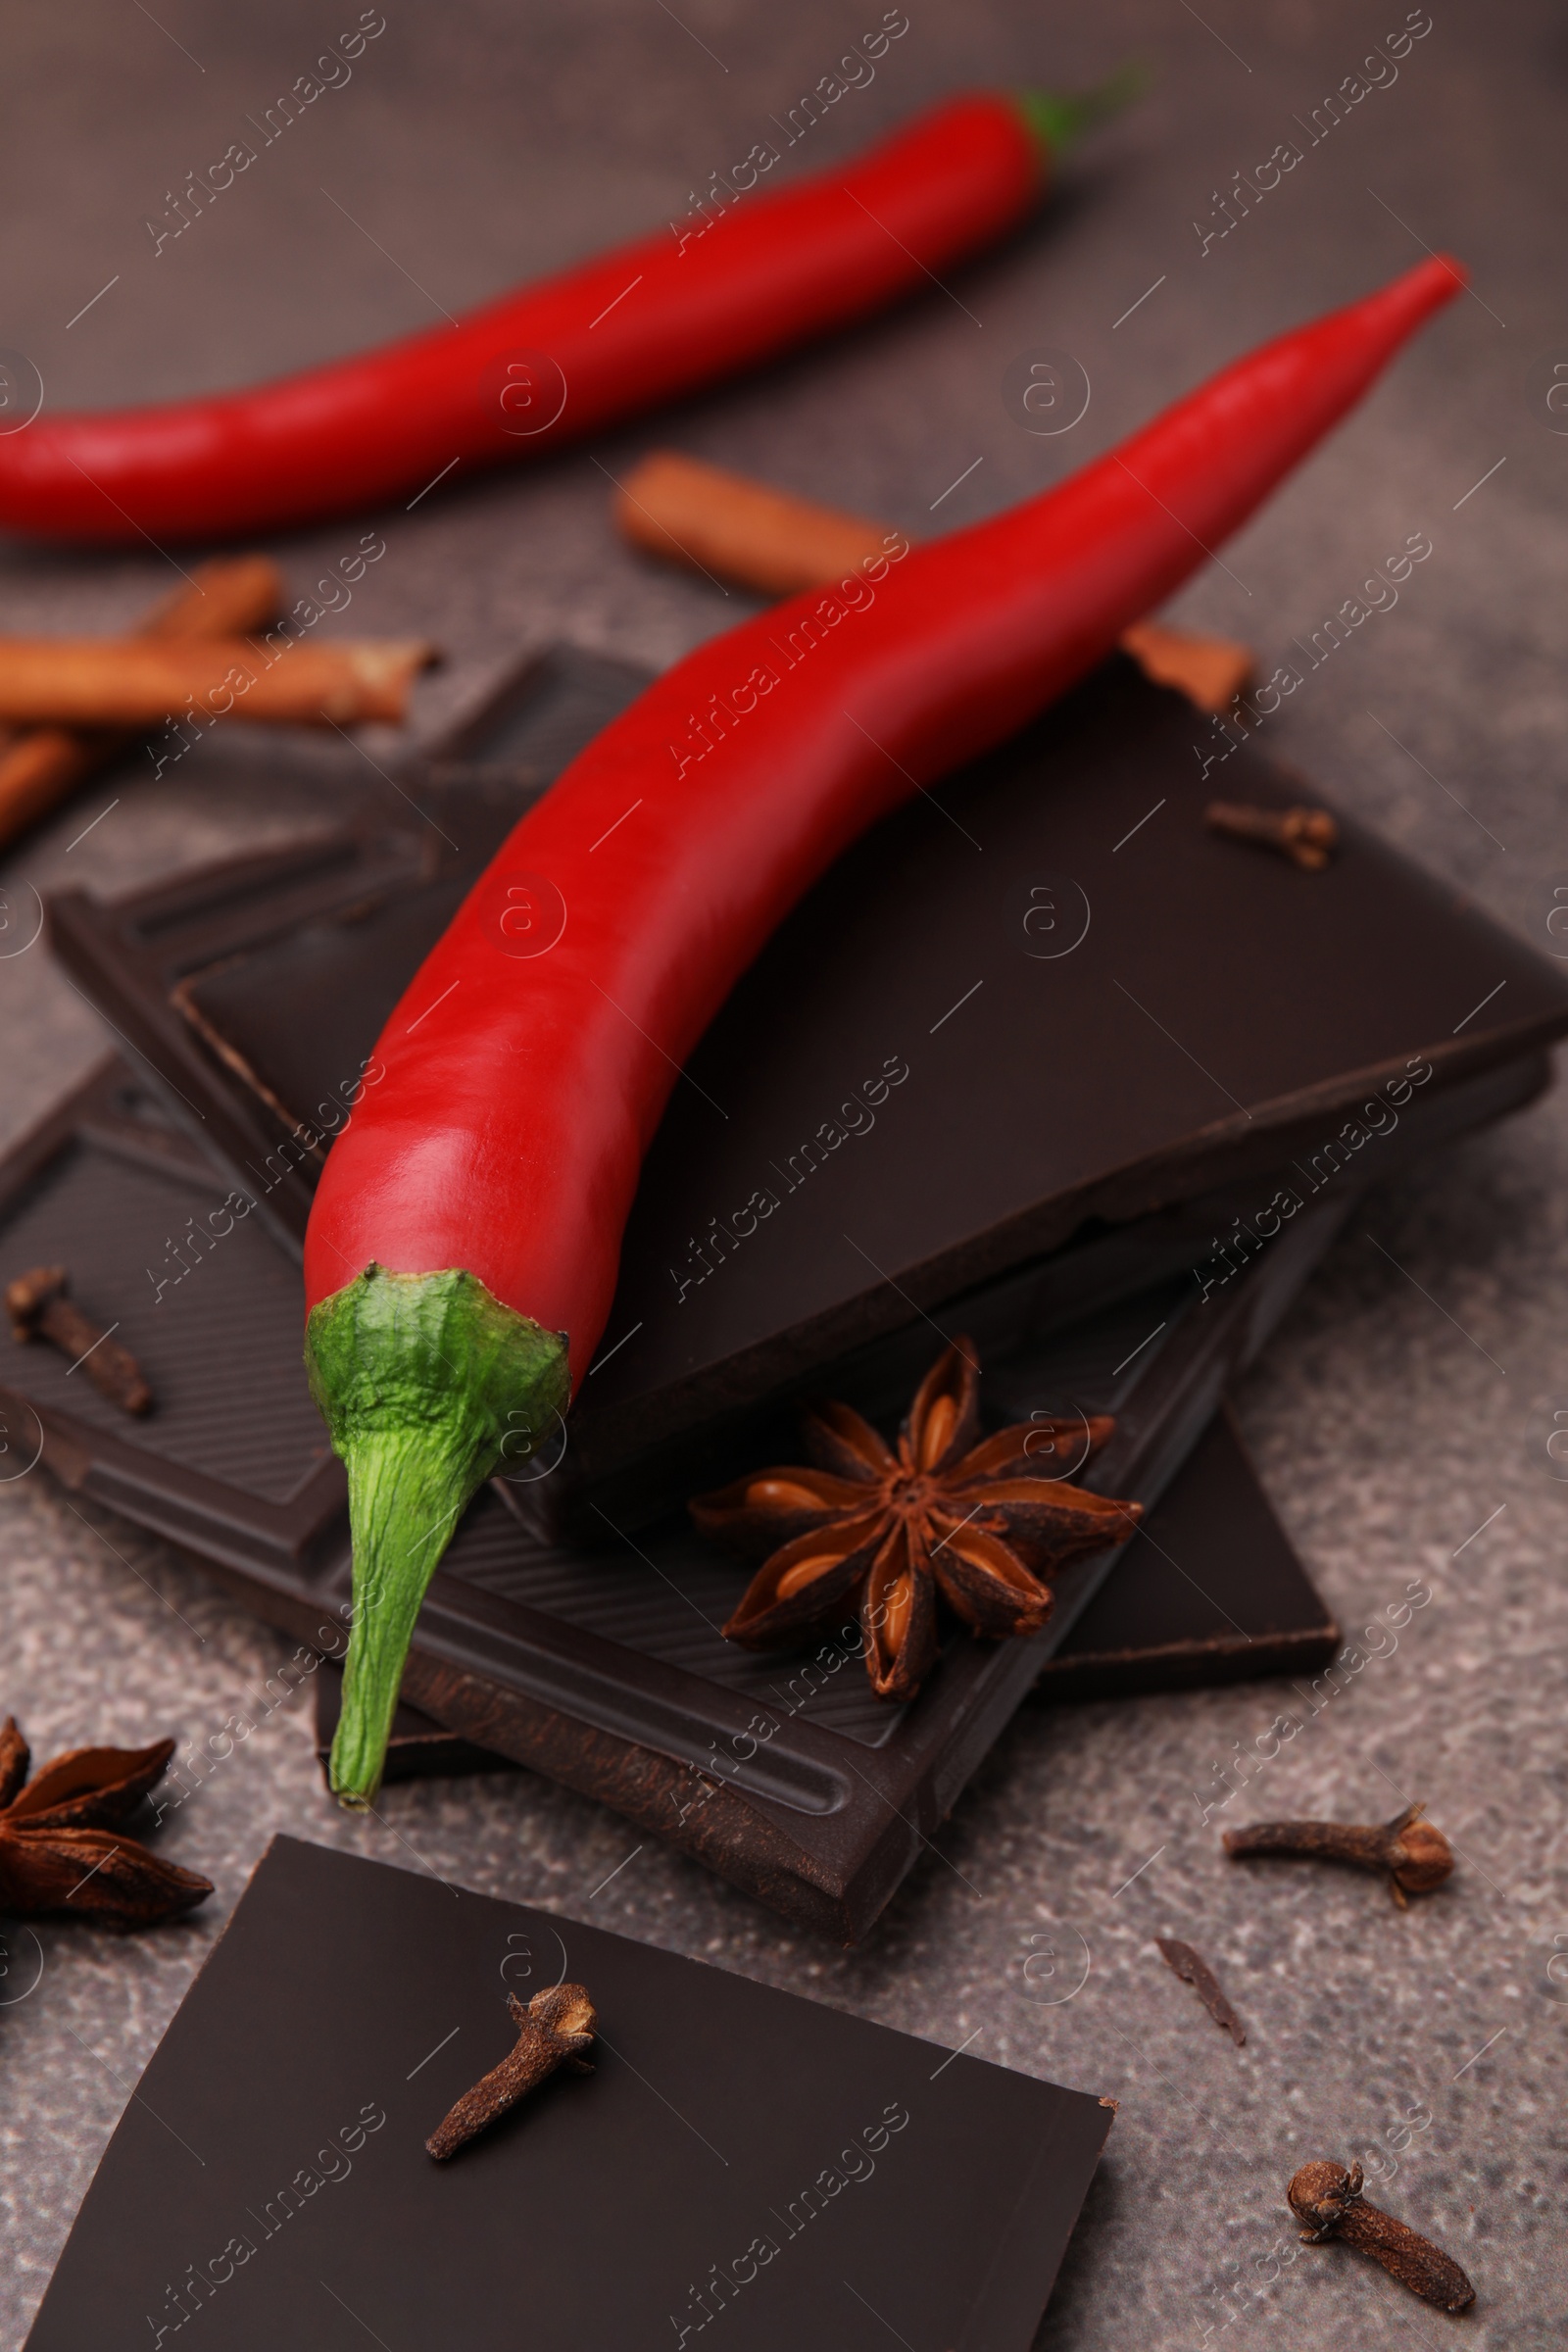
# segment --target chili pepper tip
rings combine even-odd
[[[1359,305],[1371,322],[1380,311],[1401,336],[1412,331],[1415,325],[1469,287],[1469,274],[1463,264],[1447,254],[1436,254],[1376,290]]]

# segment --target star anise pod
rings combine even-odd
[[[749,1649],[783,1645],[851,1605],[858,1606],[869,1677],[877,1694],[900,1701],[912,1697],[937,1655],[937,1592],[976,1634],[996,1639],[1034,1635],[1054,1605],[1050,1579],[1069,1562],[1126,1540],[1143,1514],[1141,1504],[1103,1498],[1049,1473],[1069,1451],[1085,1460],[1102,1445],[1115,1424],[1105,1416],[1032,1421],[979,1440],[978,1369],[970,1342],[958,1338],[926,1374],[894,1448],[852,1406],[828,1402],[803,1417],[803,1439],[812,1466],[766,1468],[689,1504],[696,1525],[746,1556],[767,1555],[723,1633]]]
[[[211,1882],[157,1855],[119,1830],[164,1774],[176,1743],[168,1738],[138,1751],[105,1747],[73,1749],[50,1761],[27,1786],[30,1752],[13,1718],[0,1731],[0,1915],[22,1916],[60,1911],[124,1929],[157,1925],[187,1912],[213,1891]]]

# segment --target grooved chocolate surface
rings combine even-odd
[[[81,1132],[52,1168],[49,1181],[3,1225],[6,1274],[45,1261],[67,1264],[74,1299],[133,1351],[154,1390],[154,1416],[141,1428],[102,1396],[58,1350],[39,1342],[19,1346],[0,1328],[0,1384],[44,1410],[57,1408],[109,1439],[135,1439],[160,1458],[269,1503],[290,1502],[331,1454],[325,1432],[306,1387],[299,1356],[300,1292],[296,1271],[258,1221],[234,1219],[224,1177],[187,1158],[163,1167],[133,1135]],[[195,1219],[209,1242],[206,1250],[188,1239]]]

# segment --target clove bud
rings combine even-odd
[[[1453,1868],[1453,1851],[1442,1832],[1422,1818],[1423,1807],[1416,1803],[1383,1826],[1360,1826],[1314,1820],[1261,1823],[1223,1834],[1223,1847],[1232,1858],[1270,1857],[1327,1859],[1386,1873],[1395,1904],[1405,1909],[1407,1894],[1431,1892],[1447,1879]]]
[[[1462,2268],[1444,2252],[1401,2222],[1364,2200],[1360,2193],[1364,2175],[1358,2163],[1348,2169],[1334,2161],[1317,2161],[1300,2168],[1290,2180],[1286,2196],[1295,2215],[1306,2225],[1301,2236],[1311,2242],[1337,2236],[1378,2261],[1392,2277],[1422,2299],[1449,2313],[1463,2312],[1475,2301],[1475,2288]]]
[[[1320,871],[1327,865],[1339,840],[1338,827],[1330,811],[1298,806],[1283,810],[1250,804],[1234,804],[1215,801],[1206,807],[1205,820],[1210,829],[1233,838],[1279,850],[1303,870]]]
[[[582,2074],[594,2071],[586,2055],[593,2045],[598,2017],[585,1987],[566,1983],[536,1994],[525,2009],[514,1994],[509,1996],[509,2006],[519,2033],[512,2053],[459,2099],[425,2143],[429,2154],[440,2161],[448,2158],[490,2126],[564,2064]]]
[[[8,1283],[4,1296],[14,1339],[23,1344],[42,1337],[72,1359],[67,1377],[80,1366],[103,1396],[128,1413],[141,1416],[152,1408],[153,1394],[134,1356],[111,1337],[118,1324],[105,1331],[69,1298],[68,1269],[60,1266],[38,1266]]]

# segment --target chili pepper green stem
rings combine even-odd
[[[1130,62],[1100,83],[1082,92],[1065,93],[1030,88],[1013,91],[1013,98],[1048,161],[1060,156],[1086,132],[1117,114],[1148,90],[1152,77],[1145,66]]]
[[[307,1323],[306,1357],[312,1392],[348,1471],[355,1616],[346,1660],[342,1711],[330,1757],[330,1787],[346,1806],[364,1810],[376,1796],[413,1629],[429,1581],[471,1496],[504,1457],[521,1461],[548,1438],[570,1396],[566,1339],[500,1302],[477,1278],[461,1269],[410,1276],[370,1263],[354,1281],[314,1307]]]

